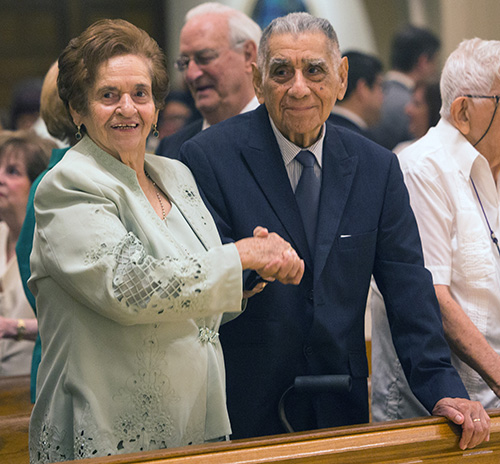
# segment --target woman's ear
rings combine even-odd
[[[82,125],[82,119],[81,115],[70,105],[69,106],[69,110],[74,123],[77,127],[81,125]]]
[[[469,134],[471,130],[470,109],[470,103],[467,97],[461,96],[455,99],[452,103],[450,109],[450,114],[451,122],[465,137]]]

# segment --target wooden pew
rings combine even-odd
[[[1,377],[0,380],[0,416],[11,415],[30,415],[31,413],[32,405],[30,401],[30,375],[23,376]]]
[[[0,378],[0,464],[10,464],[21,463],[25,464],[29,462],[28,439],[29,422],[32,406],[30,399],[30,375],[20,376],[4,377]]]
[[[252,464],[275,463],[298,464],[310,463],[317,464],[334,464],[423,463],[433,464],[464,463],[500,463],[500,410],[489,411],[492,418],[491,429],[491,440],[472,450],[461,451],[458,447],[460,428],[451,424],[443,418],[432,417],[347,427],[236,441],[225,443],[210,444],[181,448],[82,460],[78,464]]]
[[[5,464],[27,464],[29,461],[28,438],[29,426],[29,415],[14,415],[12,416],[0,416],[0,463]]]

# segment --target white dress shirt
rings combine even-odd
[[[295,192],[304,166],[297,160],[295,158],[299,152],[306,149],[306,148],[302,148],[290,141],[279,131],[271,117],[269,117],[272,129],[276,137],[293,191]],[[316,162],[314,166],[314,171],[317,177],[321,179],[321,175],[323,148],[323,144],[326,131],[326,125],[323,124],[320,135],[317,141],[307,148],[315,157],[316,158]]]

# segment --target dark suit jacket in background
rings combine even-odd
[[[199,119],[184,127],[177,132],[161,140],[156,150],[156,154],[173,159],[178,159],[181,145],[187,140],[202,131],[203,119]]]
[[[370,138],[390,150],[393,150],[396,145],[400,143],[414,138],[409,131],[409,118],[405,111],[405,107],[412,97],[412,90],[399,81],[393,80],[384,81],[384,99],[382,107],[380,120],[375,127],[370,128]]]
[[[242,315],[221,327],[221,337],[226,363],[228,405],[234,439],[284,432],[278,417],[278,400],[285,390],[298,375],[349,374],[354,379],[351,392],[294,398],[289,409],[290,423],[298,430],[362,423],[369,420],[367,384],[368,368],[365,348],[364,317],[367,296],[372,272],[385,299],[396,348],[414,393],[429,410],[444,396],[468,397],[465,389],[450,361],[450,352],[443,335],[440,313],[429,272],[424,267],[418,231],[396,156],[363,137],[328,123],[324,145],[321,195],[316,252],[313,260],[309,252],[300,214],[265,107],[224,121],[197,135],[182,146],[180,158],[190,167],[209,204],[224,241],[231,241],[250,236],[257,225],[264,226],[288,240],[307,264],[300,286],[286,286],[276,282],[268,285],[263,292],[249,299],[247,308]]]
[[[344,127],[366,137],[369,135],[366,130],[348,118],[339,114],[331,113],[327,120],[338,126]]]

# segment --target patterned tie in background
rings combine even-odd
[[[315,244],[316,238],[316,230],[318,214],[321,182],[314,172],[314,166],[316,159],[314,155],[309,151],[303,150],[296,155],[295,159],[301,163],[303,167],[302,173],[295,191],[295,195],[302,218],[307,238],[311,256],[314,257]]]

